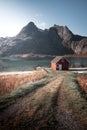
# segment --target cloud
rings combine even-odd
[[[45,22],[41,22],[37,24],[38,27],[42,29],[44,29],[48,26],[47,25]]]
[[[34,20],[36,24],[39,28],[43,29],[47,28],[47,24],[48,23],[44,22],[44,15],[41,13],[36,13],[33,18],[33,22]]]

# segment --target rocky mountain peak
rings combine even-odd
[[[54,26],[52,27],[57,33],[64,42],[67,42],[72,38],[73,34],[67,26],[61,26],[54,24]]]
[[[37,28],[35,24],[33,23],[35,22],[29,22],[25,27],[30,28],[34,29],[32,28]]]
[[[24,27],[23,28],[18,35],[18,36],[21,35],[32,35],[38,31],[38,29],[34,23],[32,22],[30,22]]]
[[[74,53],[72,52],[79,54],[87,53],[87,37],[80,36],[78,35],[74,35],[67,26],[62,26],[56,25],[56,24],[48,29],[42,30],[37,27],[33,22],[29,22],[19,33],[19,34],[12,38],[5,38],[7,39],[0,38],[0,54],[3,56],[11,55],[16,54],[24,54],[28,53],[39,54],[59,55],[70,54]]]

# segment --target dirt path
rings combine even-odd
[[[72,108],[70,108],[70,107],[67,100],[65,96],[65,90],[64,92],[65,87],[63,83],[62,86],[60,89],[58,99],[58,108],[56,114],[57,112],[56,118],[59,122],[59,124],[61,128],[61,129],[66,130],[84,130],[80,124],[79,119],[78,121],[75,117],[75,112],[74,114]]]
[[[20,129],[29,127],[32,128],[30,127],[35,127],[39,125],[41,127],[45,125],[47,125],[47,121],[49,125],[49,121],[48,121],[50,117],[49,117],[53,110],[53,106],[55,102],[55,100],[57,93],[58,92],[62,81],[63,81],[63,77],[61,77],[56,79],[55,80],[43,87],[39,89],[35,92],[30,94],[31,95],[28,95],[22,99],[22,98],[15,104],[11,106],[1,114],[0,112],[0,114],[2,123],[0,124],[2,125],[1,128],[6,129],[4,128],[9,128],[10,125],[10,129],[15,128],[20,126],[21,127]]]
[[[39,89],[24,97],[19,99],[16,104],[15,104],[11,106],[2,113],[0,113],[0,130],[38,130],[59,130],[79,130],[79,126],[77,122],[75,121],[74,120],[74,116],[72,116],[72,112],[68,110],[66,106],[63,106],[64,97],[63,90],[62,86],[65,75],[66,76],[65,72],[62,76],[56,78],[48,84]]]

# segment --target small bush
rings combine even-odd
[[[79,75],[77,78],[78,84],[79,82],[80,87],[85,94],[87,94],[87,75]]]

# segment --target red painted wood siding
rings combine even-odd
[[[54,70],[56,70],[56,64],[55,63],[51,63],[51,68]]]
[[[62,70],[68,70],[69,66],[69,62],[68,61],[64,59],[63,63],[61,58],[60,62],[59,60],[57,64],[57,65],[60,64],[62,65]]]
[[[59,64],[63,65],[62,66],[62,70],[68,70],[69,66],[69,62],[65,59],[61,59],[56,63],[52,63],[51,61],[51,68],[54,70],[58,70],[59,68]]]

